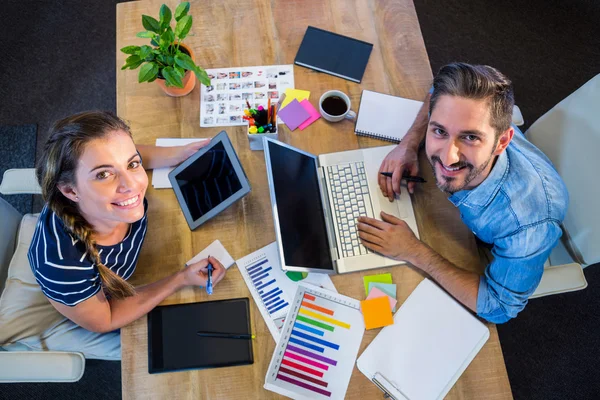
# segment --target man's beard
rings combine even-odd
[[[486,161],[477,168],[468,162],[459,162],[451,165],[452,168],[461,167],[466,167],[469,171],[463,183],[459,186],[453,186],[457,178],[444,176],[444,183],[438,178],[435,166],[436,162],[440,163],[442,170],[443,168],[443,164],[441,160],[438,156],[432,156],[429,160],[436,182],[437,187],[445,193],[453,194],[464,189],[487,168],[490,162],[494,159],[493,153]]]

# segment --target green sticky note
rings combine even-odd
[[[391,284],[375,282],[370,282],[368,287],[369,291],[374,287],[378,288],[386,294],[394,299],[396,299],[397,284]]]
[[[385,273],[383,274],[371,275],[363,277],[364,284],[365,290],[365,296],[368,296],[369,290],[369,283],[374,282],[384,283],[388,284],[392,284],[392,277],[391,273]]]

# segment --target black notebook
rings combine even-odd
[[[369,43],[310,26],[308,27],[295,59],[295,64],[313,69],[356,82],[360,83],[373,47],[373,45]]]
[[[249,306],[248,298],[160,306],[155,308],[148,315],[148,343],[149,373],[155,373],[191,369],[200,369],[252,364],[253,360],[252,339],[240,339],[201,337],[197,335],[197,331],[217,332],[243,334],[251,333]]]

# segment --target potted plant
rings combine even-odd
[[[188,14],[190,7],[189,2],[182,2],[176,8],[174,17],[176,24],[174,31],[171,27],[172,11],[164,4],[160,7],[159,20],[147,15],[142,15],[142,24],[146,31],[139,32],[136,36],[142,38],[149,38],[151,46],[147,45],[139,46],[127,46],[121,49],[122,52],[129,55],[121,69],[135,69],[141,66],[138,77],[139,83],[156,81],[168,95],[177,97],[186,95],[192,91],[195,86],[194,74],[205,86],[210,86],[210,80],[205,70],[196,65],[193,51],[181,41],[189,34],[193,21],[192,16]]]

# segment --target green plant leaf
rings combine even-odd
[[[183,85],[182,78],[175,72],[174,68],[169,66],[170,67],[166,67],[162,70],[162,74],[166,81],[167,85],[168,86],[175,86],[181,88],[185,87]]]
[[[126,60],[124,65],[121,69],[123,70],[129,68],[133,70],[134,69],[140,66],[144,61],[136,54],[129,56]]]
[[[188,15],[187,15],[183,17],[177,22],[175,29],[175,34],[178,38],[183,39],[186,37],[190,30],[192,25],[192,16]]]
[[[185,70],[178,66],[174,66],[174,70],[182,79],[185,75]]]
[[[161,48],[166,48],[172,44],[173,44],[175,40],[175,36],[171,27],[168,27],[164,33],[161,36],[160,42]]]
[[[191,57],[186,54],[179,52],[179,53],[175,55],[175,64],[181,67],[185,70],[190,70],[194,71],[197,68],[194,62],[191,58]]]
[[[136,36],[140,38],[150,38],[154,39],[157,36],[156,33],[148,31],[143,31],[136,34]]]
[[[172,13],[169,7],[165,4],[163,4],[160,9],[159,15],[160,19],[160,25],[162,29],[164,29],[168,27],[170,23],[172,17]]]
[[[128,46],[124,47],[119,51],[121,51],[126,54],[133,54],[137,53],[140,49],[140,47],[139,46],[135,46],[131,45],[133,46]]]
[[[146,62],[141,68],[139,72],[138,81],[141,83],[147,81],[148,81],[154,78],[158,75],[159,69],[158,65],[152,62]]]
[[[152,52],[152,47],[151,47],[147,45],[144,45],[140,47],[139,56],[142,59],[146,59]]]
[[[146,30],[154,32],[159,33],[161,28],[160,23],[154,18],[150,16],[146,15],[142,15],[142,22],[143,26]]]
[[[205,70],[199,67],[196,67],[193,71],[198,79],[202,84],[206,86],[210,86],[211,82],[211,81],[207,74]]]
[[[175,20],[178,21],[183,17],[186,16],[190,8],[190,3],[188,2],[181,2],[177,7],[175,13]]]
[[[151,43],[153,46],[157,46],[158,48],[159,44],[154,38],[153,40],[152,38]]]

